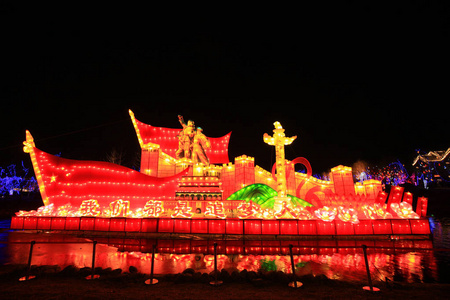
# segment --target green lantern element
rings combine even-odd
[[[247,186],[237,191],[229,196],[226,200],[244,200],[247,202],[252,201],[256,204],[260,205],[262,209],[268,208],[273,209],[274,204],[276,199],[273,199],[279,195],[274,189],[269,186],[264,184],[256,183]],[[313,205],[306,201],[292,195],[288,195],[293,206],[295,207],[299,206],[308,207],[312,207]]]

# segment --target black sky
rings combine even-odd
[[[42,6],[38,4],[17,4],[13,2],[1,6],[2,45],[1,118],[2,138],[0,142],[1,165],[30,159],[21,150],[25,129],[31,130],[39,149],[69,158],[103,160],[112,148],[123,149],[127,154],[128,165],[139,148],[128,114],[128,109],[132,109],[139,120],[156,126],[179,127],[176,115],[181,114],[203,128],[206,135],[214,137],[233,131],[230,143],[230,159],[242,154],[256,156],[256,163],[266,168],[273,162],[273,149],[263,143],[262,134],[272,132],[274,121],[280,121],[288,135],[298,135],[298,139],[285,151],[288,159],[303,156],[310,160],[315,174],[339,164],[352,165],[357,159],[380,165],[398,159],[407,164],[411,164],[415,149],[430,150],[445,150],[450,146],[448,113],[449,57],[449,13],[448,6],[410,2],[383,7],[347,2],[338,6],[306,7],[235,7],[177,7],[97,6],[77,3]]]

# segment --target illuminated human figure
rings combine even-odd
[[[269,136],[266,132],[263,136],[264,142],[270,145],[275,146],[276,153],[276,167],[277,187],[278,197],[285,198],[287,194],[286,176],[285,161],[285,156],[284,145],[290,145],[298,136],[286,137],[284,131],[286,130],[282,128],[281,124],[278,121],[274,123],[275,129],[273,130],[274,134],[273,136]]]
[[[192,120],[188,120],[187,125],[184,121],[183,117],[179,114],[178,117],[179,121],[183,128],[179,134],[179,144],[178,148],[176,152],[176,158],[179,159],[185,157],[183,158],[191,159],[191,148],[195,132],[194,131],[194,123]]]
[[[359,176],[360,183],[361,182],[363,182],[367,180],[368,179],[367,177],[367,173],[366,175],[365,171],[362,171]]]
[[[196,133],[195,133],[193,141],[192,159],[194,164],[198,164],[200,161],[203,165],[208,166],[209,164],[209,160],[207,156],[206,157],[205,149],[209,149],[211,146],[210,142],[206,136],[202,133],[203,129],[201,127],[197,127]]]

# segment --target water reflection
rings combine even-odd
[[[95,262],[97,267],[128,270],[129,266],[133,266],[143,273],[149,273],[151,266],[151,253],[144,252],[150,252],[153,244],[157,245],[154,270],[156,274],[171,274],[181,272],[187,268],[192,268],[198,272],[212,272],[214,267],[213,246],[214,242],[218,243],[218,269],[235,270],[260,271],[275,271],[292,272],[288,245],[293,244],[295,266],[297,275],[311,275],[315,276],[323,274],[330,278],[351,281],[366,281],[364,257],[361,249],[351,247],[365,244],[369,246],[368,253],[371,274],[374,280],[392,280],[408,282],[440,282],[436,258],[433,251],[425,250],[433,247],[431,240],[366,240],[362,241],[346,240],[327,240],[323,241],[309,240],[279,241],[243,240],[196,240],[148,239],[97,238],[101,244],[97,245]],[[30,241],[35,240],[32,265],[58,265],[63,268],[69,265],[80,267],[91,267],[93,246],[90,240],[54,233],[32,233],[20,231],[7,233],[9,244],[7,254],[8,263],[19,264],[27,264]]]
[[[450,220],[447,217],[440,221],[429,219],[434,221],[429,223],[433,225],[433,243],[435,248],[449,250],[449,251],[439,251],[435,253],[435,257],[438,262],[438,273],[439,281],[442,282],[450,283]]]

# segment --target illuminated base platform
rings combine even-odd
[[[112,218],[90,217],[59,217],[28,216],[24,217],[13,217],[11,221],[11,229],[24,230],[80,231],[151,233],[201,234],[250,235],[284,235],[317,236],[386,235],[431,235],[429,222],[427,218],[415,219],[394,219],[362,220],[357,224],[335,220],[328,222],[320,220],[303,220],[281,219],[272,220],[250,219],[209,219],[153,218]]]

